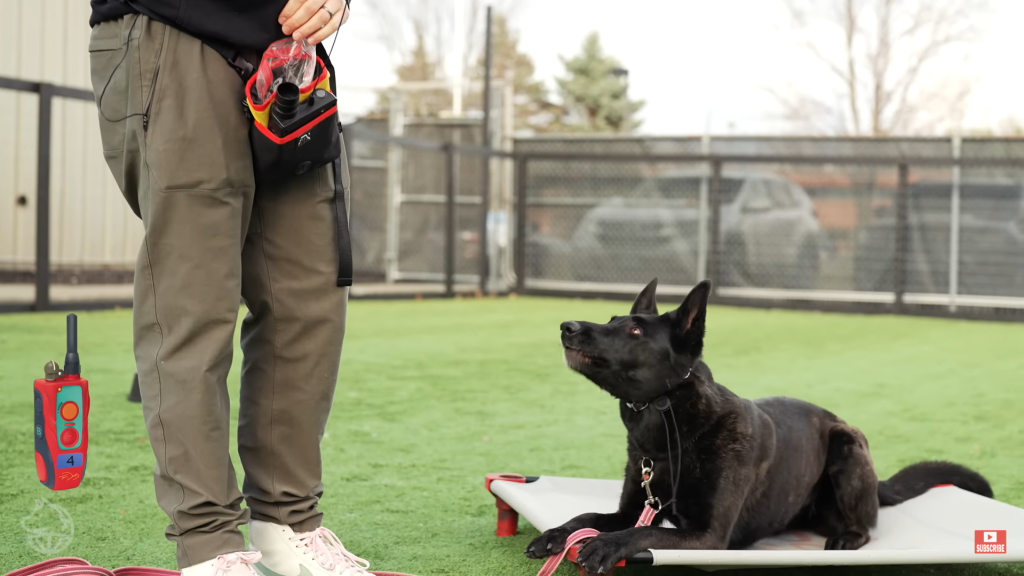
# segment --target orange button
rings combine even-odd
[[[77,443],[79,436],[78,432],[73,428],[66,428],[61,434],[60,438],[61,442],[65,447],[69,447],[73,446]]]
[[[78,405],[74,402],[66,402],[61,406],[60,413],[61,417],[65,420],[69,421],[73,421],[77,416],[79,412]]]

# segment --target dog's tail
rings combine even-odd
[[[925,461],[905,467],[887,480],[878,482],[879,503],[883,506],[892,506],[921,495],[936,485],[950,484],[967,491],[987,497],[992,498],[993,492],[989,483],[982,475],[962,465],[943,461]]]

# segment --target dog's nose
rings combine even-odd
[[[567,322],[563,322],[560,327],[563,335],[570,336],[575,334],[580,331],[581,327],[580,322],[572,321]]]

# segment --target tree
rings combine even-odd
[[[396,68],[407,62],[411,53],[421,48],[436,65],[438,73],[444,73],[444,56],[449,54],[455,34],[454,12],[452,3],[433,0],[374,0],[365,4],[376,24],[378,40],[387,48],[393,64]],[[480,0],[468,0],[463,29],[464,41],[463,68],[469,65],[481,44],[482,30],[479,26],[483,19]]]
[[[437,56],[431,53],[426,44],[426,34],[420,23],[413,23],[415,43],[395,68],[395,72],[398,82],[419,82],[439,79],[442,69],[441,61]],[[403,107],[406,114],[416,117],[436,116],[439,111],[450,108],[452,99],[449,91],[443,88],[405,92]],[[379,91],[375,114],[386,115],[390,107],[390,96],[387,90]]]
[[[802,89],[792,87],[772,91],[781,105],[784,118],[814,132],[842,135],[883,135],[947,132],[961,121],[972,84],[965,74],[965,63],[978,36],[977,22],[986,5],[985,0],[784,0],[790,16],[790,28],[800,39],[798,45],[826,73],[824,83],[817,76]]]
[[[446,77],[445,62],[446,36],[450,36],[452,25],[446,18],[452,10],[444,3],[424,3],[418,0],[377,0],[373,10],[396,64],[395,71],[398,82],[442,80]],[[499,81],[511,80],[513,84],[515,118],[513,130],[543,132],[561,115],[561,108],[548,100],[548,92],[543,82],[535,78],[535,68],[531,58],[519,50],[519,34],[511,25],[508,11],[495,10],[492,25],[494,60],[492,64],[492,79]],[[484,76],[483,27],[478,24],[483,20],[478,1],[471,1],[467,29],[477,37],[467,38],[464,59],[475,58],[475,66],[465,68],[476,85],[465,93],[464,105],[470,109],[482,109],[482,81]],[[453,96],[447,87],[406,92],[404,105],[407,115],[419,117],[435,117],[451,109]],[[390,96],[384,91],[379,94],[375,114],[387,114]]]
[[[492,30],[493,55],[492,70],[492,78],[501,81],[511,80],[513,84],[514,100],[514,130],[519,131],[526,130],[536,132],[544,132],[550,129],[554,121],[562,115],[563,111],[561,107],[549,101],[548,91],[543,82],[535,78],[535,67],[531,58],[519,50],[519,34],[510,24],[507,15],[497,14],[493,17]],[[473,79],[482,81],[485,73],[485,55],[481,52],[472,75]],[[467,100],[472,105],[482,108],[482,92],[478,92]]]
[[[453,72],[446,67],[455,63],[450,58],[456,47],[455,4],[433,0],[375,0],[366,4],[377,26],[378,38],[388,50],[398,82],[444,81]],[[482,60],[483,36],[483,10],[480,0],[456,0],[456,5],[467,8],[463,16],[461,51],[461,68],[472,73],[470,64],[478,58]],[[406,115],[419,117],[435,117],[452,108],[452,95],[449,87],[443,87],[405,91],[403,95]],[[388,90],[378,93],[378,101],[374,114],[386,115],[390,104]],[[508,14],[511,8],[502,8],[511,4],[510,0],[498,0],[495,11]],[[478,108],[482,99],[479,94],[474,95],[470,91],[466,99],[469,106],[474,100]]]
[[[643,106],[645,102],[630,100],[628,96],[628,84],[620,73],[623,65],[613,57],[605,55],[596,32],[592,32],[585,39],[580,53],[570,58],[561,57],[567,75],[556,80],[566,111],[559,120],[559,126],[569,131],[630,133],[641,124],[636,115]]]

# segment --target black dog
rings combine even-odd
[[[918,496],[937,484],[950,484],[991,498],[990,484],[976,472],[949,462],[924,462],[908,466],[887,481],[878,481],[863,433],[828,411],[797,399],[774,397],[752,401],[741,399],[713,380],[709,367],[701,361],[710,282],[698,283],[677,310],[659,316],[655,300],[656,278],[638,295],[628,316],[613,317],[606,325],[567,321],[560,326],[566,364],[620,400],[619,412],[627,430],[628,442],[624,486],[617,513],[584,514],[542,534],[526,548],[527,557],[540,558],[561,552],[570,533],[592,527],[603,533],[587,542],[579,553],[580,566],[593,573],[608,572],[620,560],[647,549],[740,549],[787,529],[809,529],[826,536],[826,550],[855,550],[867,543],[880,506],[893,505]],[[649,497],[641,479],[642,465],[653,464],[652,495],[660,500],[661,509],[651,526],[633,528]],[[658,527],[665,518],[677,528]]]

